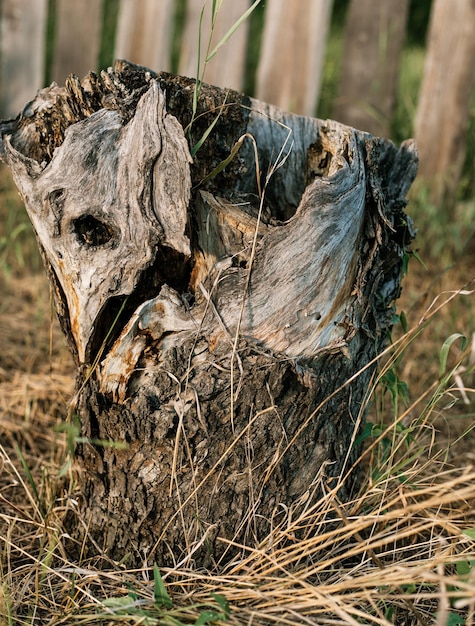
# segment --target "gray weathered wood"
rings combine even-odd
[[[3,0],[0,5],[0,117],[7,118],[17,114],[26,102],[34,97],[37,90],[43,86],[44,74],[45,40],[47,0]]]
[[[458,184],[466,152],[466,132],[468,127],[470,106],[475,76],[475,4],[470,0],[457,0],[456,4],[448,0],[434,0],[428,36],[428,46],[414,128],[420,156],[420,174],[429,186],[432,201],[439,205],[447,197],[452,199]]]
[[[296,116],[239,94],[203,85],[196,117],[190,130],[194,84],[189,80],[118,63],[108,73],[44,90],[17,120],[0,125],[0,154],[10,167],[32,221],[57,300],[59,317],[78,365],[78,386],[71,406],[81,421],[82,442],[75,453],[84,478],[79,518],[113,559],[129,554],[133,563],[143,565],[143,557],[162,565],[195,561],[208,568],[234,557],[238,544],[260,546],[285,510],[302,510],[317,503],[324,485],[346,498],[352,492],[358,448],[354,443],[364,421],[362,405],[377,358],[393,322],[393,303],[399,294],[404,254],[413,235],[410,219],[403,213],[404,199],[416,171],[416,152],[412,142],[397,146],[337,123]],[[212,120],[217,121],[212,132],[192,160],[189,152]],[[223,170],[219,166],[237,146],[242,146]],[[104,440],[116,443],[108,448],[96,442]]]
[[[223,45],[219,52],[207,65],[203,79],[207,82],[225,88],[230,88],[240,91],[243,87],[247,42],[248,20],[235,31],[229,41]],[[202,70],[211,35],[211,2],[204,3],[200,0],[189,0],[187,4],[186,24],[183,36],[179,68],[180,74],[191,77],[196,77],[198,58],[198,40],[200,29],[200,19],[203,6],[205,6],[201,27],[201,66]],[[250,6],[248,0],[233,0],[223,2],[217,16],[215,27],[209,50],[211,51]]]
[[[383,137],[390,137],[390,130],[396,98],[400,61],[405,34],[409,0],[352,0],[347,17],[339,93],[332,115],[341,122]]]
[[[333,0],[307,0],[304,4],[299,0],[267,0],[261,56],[257,72],[256,93],[259,99],[276,105],[286,110],[310,116],[315,115],[321,81],[327,33]]]
[[[179,126],[175,119],[165,113],[163,96],[154,82],[149,99],[145,101],[123,133],[120,117],[116,111],[103,111],[73,126],[41,179],[42,184],[24,188],[25,200],[29,205],[43,204],[50,209],[30,216],[55,274],[59,277],[72,323],[71,328],[81,364],[88,360],[87,345],[94,332],[94,324],[110,297],[131,293],[141,273],[150,263],[159,240],[156,235],[150,240],[148,220],[157,220],[161,243],[183,254],[190,255],[189,242],[184,232],[191,186],[189,172],[187,143],[178,132]],[[78,177],[88,159],[101,161],[101,166],[93,168],[93,176],[103,180],[105,184],[99,184],[96,198],[86,193]],[[146,198],[152,211],[151,216],[142,216],[141,204],[149,191],[150,179],[143,174],[155,158],[153,188],[156,198]],[[23,170],[22,178],[39,171],[36,161],[24,161],[17,153],[15,171]],[[83,272],[90,256],[97,247],[92,273]],[[118,222],[112,211],[117,203],[125,208]],[[120,168],[114,173],[117,162],[113,150],[116,142],[120,153]],[[137,189],[137,196],[133,202],[129,189]],[[88,146],[87,150],[78,152],[78,144]],[[100,238],[100,242],[94,240],[94,231]]]
[[[170,48],[173,29],[173,16],[174,4],[173,0],[127,0],[121,0],[119,7],[119,15],[116,38],[115,53],[116,58],[127,59],[132,62],[164,71],[171,71],[171,61]]]
[[[67,76],[72,73],[82,77],[91,69],[98,69],[102,12],[103,0],[87,0],[87,2],[74,0],[56,0],[57,13],[56,18],[56,32],[55,51],[52,72],[52,79],[59,83],[63,83]]]

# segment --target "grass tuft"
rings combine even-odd
[[[65,530],[65,519],[76,514],[81,479],[70,458],[77,432],[72,424],[64,424],[74,383],[74,368],[53,314],[49,287],[40,270],[40,260],[32,230],[5,168],[0,168],[0,407],[0,626],[24,625],[125,624],[163,625],[202,624],[259,625],[417,624],[442,626],[471,625],[475,620],[475,458],[474,445],[475,344],[473,230],[475,204],[465,191],[464,201],[446,213],[429,205],[427,190],[416,186],[409,209],[419,230],[417,243],[424,266],[412,261],[404,286],[391,344],[382,357],[367,402],[367,425],[362,435],[361,488],[350,502],[340,503],[334,491],[326,491],[318,504],[310,508],[303,500],[283,512],[264,541],[252,550],[239,545],[239,556],[216,572],[194,569],[191,557],[174,569],[145,566],[135,571],[99,552],[97,557],[70,559],[92,540],[84,526],[81,539],[71,539]],[[419,48],[406,51],[394,133],[396,140],[410,136],[422,59]],[[337,62],[328,65],[321,115],[328,115],[339,67]]]
[[[241,546],[240,555],[217,573],[194,569],[192,563],[173,569],[148,567],[133,571],[101,554],[93,559],[70,560],[72,540],[63,529],[67,514],[75,513],[80,481],[73,466],[63,471],[71,447],[67,433],[55,427],[65,416],[73,378],[53,369],[54,360],[35,358],[26,368],[22,354],[17,355],[24,369],[0,380],[1,431],[0,466],[0,624],[146,624],[150,625],[261,624],[472,624],[475,613],[475,474],[471,424],[473,420],[473,348],[469,334],[451,330],[451,308],[473,298],[469,287],[435,295],[423,309],[420,300],[411,303],[407,314],[409,329],[395,329],[393,341],[383,356],[369,399],[368,426],[364,433],[361,489],[350,502],[342,503],[330,491],[311,509],[302,501],[283,513],[269,535],[255,550]],[[47,292],[33,293],[19,280],[25,291],[17,306],[25,307],[30,292],[30,308],[46,306]],[[410,375],[417,351],[426,351],[427,375],[421,382]],[[47,319],[34,347],[43,356],[51,349]],[[54,359],[62,355],[61,337],[54,332]],[[442,325],[447,337],[433,341],[432,328]],[[82,541],[85,546],[90,539],[84,527]],[[14,324],[12,313],[2,324]],[[460,325],[471,320],[458,318]]]

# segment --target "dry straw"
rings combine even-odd
[[[321,488],[325,495],[312,507],[304,497],[292,507],[280,511],[267,538],[252,549],[241,546],[236,559],[210,572],[194,567],[192,555],[175,568],[159,570],[146,561],[140,570],[127,569],[126,563],[113,562],[97,548],[96,558],[81,557],[91,540],[84,519],[82,542],[73,542],[65,530],[65,520],[76,508],[82,479],[70,461],[72,432],[56,432],[67,413],[67,401],[73,389],[74,370],[51,312],[49,290],[44,277],[27,275],[24,266],[38,266],[38,257],[31,236],[25,245],[26,219],[1,169],[0,184],[4,202],[0,223],[0,561],[0,625],[142,624],[147,626],[191,624],[269,625],[408,624],[451,626],[475,623],[475,470],[470,464],[474,457],[469,437],[474,415],[470,405],[465,413],[457,408],[472,400],[473,350],[456,334],[441,339],[442,350],[437,356],[430,333],[452,327],[453,317],[464,311],[463,325],[472,326],[471,306],[459,305],[470,298],[473,287],[439,294],[424,309],[412,329],[393,343],[380,360],[378,372],[360,414],[369,420],[364,433],[360,490],[350,502],[340,503],[335,491],[326,490],[324,469],[308,490]],[[401,372],[411,380],[409,390],[418,389],[411,402],[406,397]],[[213,0],[213,19],[221,3]],[[204,66],[215,51],[208,48]]]
[[[410,332],[403,334],[383,355],[365,410],[373,426],[365,430],[365,450],[361,459],[361,491],[348,503],[339,502],[335,492],[326,489],[323,471],[308,491],[323,487],[324,497],[310,508],[305,498],[279,513],[269,536],[252,550],[243,546],[233,562],[209,572],[194,568],[192,556],[176,568],[159,571],[147,562],[141,570],[130,570],[99,552],[95,559],[77,557],[90,540],[84,521],[83,544],[74,546],[64,529],[64,519],[75,508],[81,479],[66,463],[69,452],[66,436],[55,433],[55,427],[67,412],[67,398],[72,389],[72,364],[67,372],[55,369],[55,358],[65,358],[62,342],[55,328],[54,355],[41,360],[38,355],[49,355],[51,322],[45,315],[43,331],[36,338],[36,365],[25,367],[25,358],[8,354],[14,342],[7,343],[0,385],[1,434],[0,463],[0,624],[209,624],[213,623],[246,624],[473,624],[475,605],[475,470],[452,453],[452,447],[468,449],[459,431],[453,441],[443,441],[436,429],[454,412],[454,398],[470,398],[472,390],[455,383],[455,375],[470,379],[471,346],[460,350],[460,338],[455,336],[439,354],[435,379],[413,402],[388,402],[390,373],[396,372],[426,327],[458,299],[470,296],[471,288],[440,295]],[[30,298],[36,308],[49,306],[46,284],[38,279],[41,292]],[[24,366],[6,374],[5,359]],[[2,328],[15,323],[12,317],[2,320]]]

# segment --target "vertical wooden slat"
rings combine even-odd
[[[45,49],[45,39],[47,12],[47,0],[1,0],[0,6],[0,116],[6,118],[15,116],[43,85]]]
[[[102,0],[57,0],[56,44],[52,75],[53,79],[61,85],[69,74],[73,73],[82,78],[88,71],[97,69],[100,46],[100,42],[102,11]]]
[[[428,44],[423,77],[415,123],[415,134],[420,156],[420,175],[430,181],[432,200],[438,205],[447,194],[452,197],[459,180],[466,150],[466,131],[468,126],[471,97],[473,90],[475,74],[475,2],[471,0],[434,0],[429,28]]]
[[[267,0],[262,50],[257,76],[256,94],[259,99],[279,106],[286,110],[310,116],[315,115],[320,86],[327,34],[332,4],[332,0]]]
[[[118,26],[115,51],[116,58],[122,58],[158,71],[170,71],[171,67],[170,56],[170,49],[174,3],[174,0],[121,0],[120,5]]]
[[[332,115],[339,121],[379,136],[389,136],[391,121],[395,103],[401,53],[405,34],[409,1],[403,0],[352,0],[347,17],[339,95]]]
[[[228,87],[239,91],[243,89],[248,26],[247,19],[234,33],[228,42],[221,47],[217,54],[208,64],[204,77],[204,81],[224,88]],[[203,0],[188,0],[186,23],[182,44],[182,48],[179,67],[179,74],[196,78],[200,16],[203,6]],[[224,0],[217,17],[210,50],[215,46],[250,6],[249,0]],[[202,68],[208,44],[211,30],[211,2],[207,1],[201,27],[201,60]]]

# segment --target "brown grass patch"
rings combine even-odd
[[[448,271],[426,270],[413,261],[399,308],[406,311],[412,331],[404,336],[394,333],[395,347],[387,353],[380,375],[392,372],[409,386],[410,401],[399,395],[397,408],[382,384],[374,391],[368,418],[375,428],[367,434],[363,463],[366,469],[360,493],[349,503],[341,504],[331,492],[310,510],[302,501],[286,512],[278,526],[256,550],[242,549],[241,556],[217,574],[188,568],[161,571],[161,579],[149,564],[134,572],[103,554],[93,559],[70,560],[71,540],[62,527],[66,514],[75,508],[80,478],[67,463],[70,452],[66,435],[54,430],[66,417],[68,399],[73,387],[74,369],[51,308],[49,289],[42,274],[28,270],[24,260],[36,258],[30,230],[21,253],[13,246],[4,245],[0,280],[0,626],[18,624],[143,624],[147,625],[208,623],[251,624],[473,624],[475,616],[475,483],[473,425],[473,293],[455,292],[473,278],[474,261],[466,256]],[[440,371],[440,350],[447,337],[458,332],[470,339],[466,349],[455,339],[448,352],[445,373]],[[443,302],[448,301],[426,326],[420,321]],[[19,206],[15,224],[25,219]],[[0,215],[12,210],[2,203]],[[85,527],[82,541],[90,541]]]

